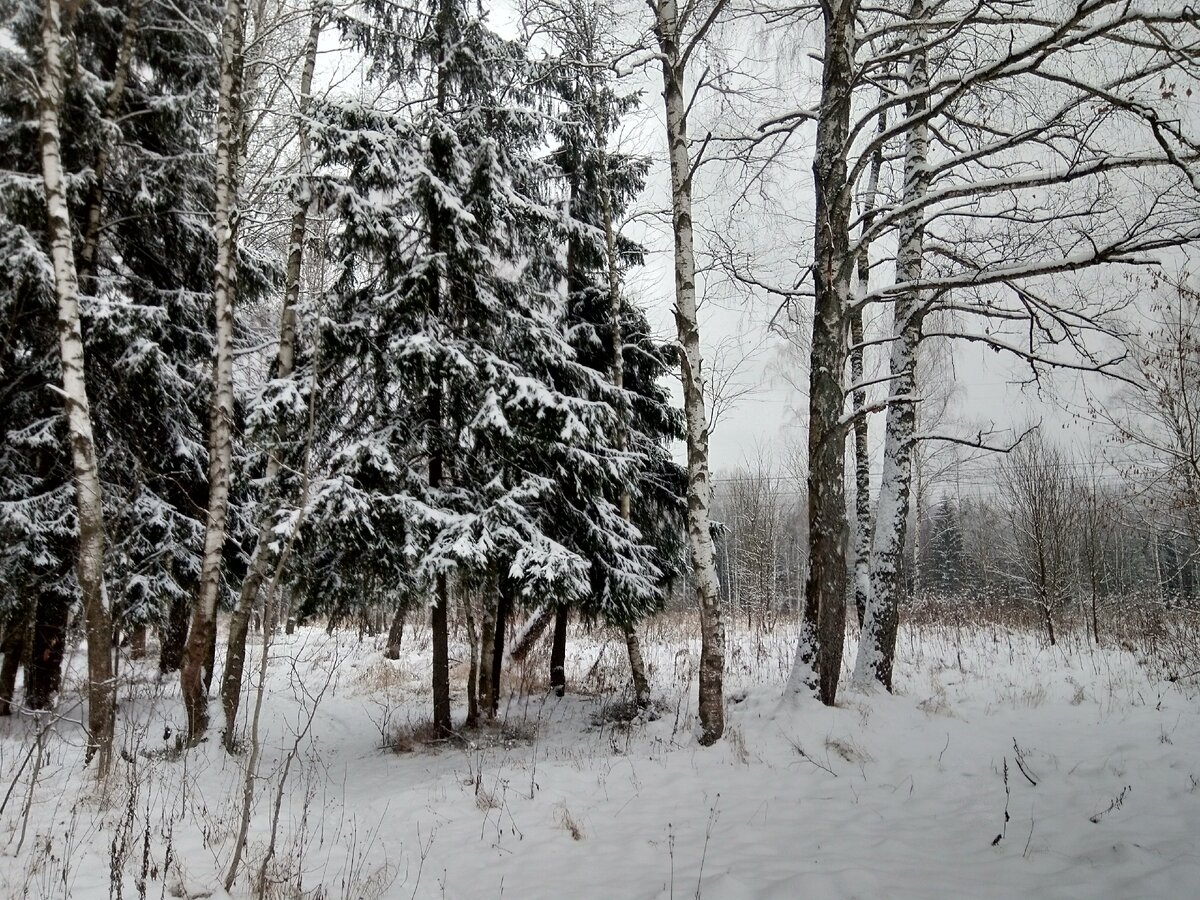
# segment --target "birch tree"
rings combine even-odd
[[[810,583],[806,621],[789,687],[794,691],[818,684],[825,703],[835,698],[842,642],[846,520],[842,495],[843,438],[855,419],[867,411],[845,413],[845,398],[864,386],[844,383],[849,325],[861,306],[886,306],[898,330],[879,339],[863,336],[866,345],[910,344],[924,336],[952,337],[986,346],[1034,366],[1104,370],[1116,361],[1086,336],[1117,337],[1112,315],[1123,302],[1113,293],[1052,290],[1048,276],[1099,266],[1145,264],[1154,250],[1185,243],[1196,234],[1186,218],[1193,140],[1154,95],[1165,70],[1183,70],[1195,44],[1194,16],[1165,3],[1141,8],[1097,0],[1050,13],[1002,2],[960,8],[822,3],[818,32],[824,58],[820,103],[774,117],[763,125],[764,135],[790,134],[804,123],[817,122],[814,156],[816,210],[811,291],[815,309],[810,371]],[[919,180],[900,178],[902,189],[854,215],[849,196],[869,174],[878,150],[895,141],[921,145],[920,128],[929,129],[926,169]],[[853,293],[850,267],[883,238],[898,241],[898,255],[924,259],[919,277],[906,281],[901,258],[896,281]],[[907,440],[930,438],[901,423],[918,394],[905,387],[903,370],[885,376],[894,416],[893,470],[911,479],[911,466],[895,463]],[[888,511],[885,530],[907,519],[906,483],[885,479],[877,508]],[[1078,63],[1084,48],[1097,55],[1112,54],[1129,64],[1114,73]],[[1134,126],[1145,147],[1129,153],[1112,136]],[[911,85],[912,62],[925,56],[926,85]],[[903,236],[923,233],[924,252],[910,254]],[[1145,204],[1137,198],[1136,183],[1156,185]],[[874,555],[880,576],[887,570],[887,552]],[[1031,333],[1023,347],[1017,328]]]
[[[284,435],[278,432],[297,421],[296,387],[292,378],[295,369],[298,337],[298,304],[309,213],[315,202],[311,181],[312,168],[308,119],[319,40],[325,14],[320,5],[314,5],[303,53],[303,64],[299,82],[299,99],[296,123],[299,174],[295,179],[277,348],[272,381],[264,392],[262,417],[274,426],[267,439],[271,446],[267,454],[266,470],[258,485],[263,497],[259,513],[260,523],[229,629],[228,645],[221,687],[221,697],[225,720],[224,744],[230,751],[235,747],[236,726],[250,617],[275,555],[273,525],[280,492],[280,475],[284,468]]]
[[[687,455],[687,529],[691,554],[692,576],[697,594],[701,627],[701,651],[699,685],[700,744],[710,745],[720,739],[724,731],[724,707],[723,688],[725,640],[710,512],[712,491],[709,457],[709,416],[707,410],[697,300],[692,191],[693,179],[699,159],[689,146],[688,123],[690,105],[687,89],[690,63],[726,6],[726,0],[687,0],[681,5],[675,0],[648,0],[653,19],[652,26],[661,65],[670,175],[675,289],[674,315],[680,346],[680,373],[683,386]]]
[[[1016,46],[994,37],[996,52],[959,83],[931,81],[925,61],[930,47],[942,55],[958,42],[958,27],[929,33],[933,20],[915,3],[908,20],[921,37],[910,45],[904,129],[908,152],[901,200],[871,225],[894,224],[899,244],[896,285],[883,290],[894,318],[883,478],[871,558],[871,588],[877,615],[869,619],[855,678],[872,678],[890,689],[900,591],[899,566],[909,508],[913,445],[937,434],[919,435],[911,404],[920,395],[915,380],[917,347],[925,335],[982,343],[1017,358],[1035,373],[1057,367],[1107,372],[1118,359],[1094,339],[1120,337],[1115,315],[1128,295],[1118,292],[1103,299],[1048,284],[1047,275],[1154,261],[1153,251],[1190,242],[1198,235],[1181,211],[1198,200],[1191,190],[1191,138],[1175,126],[1165,138],[1159,131],[1161,79],[1194,76],[1183,63],[1198,45],[1194,23],[1168,9],[1137,10],[1101,3],[1085,4],[1057,19],[1033,20],[1026,42]],[[989,107],[1003,90],[1005,97],[1042,91],[1050,101],[1021,120],[980,122],[976,110]],[[1125,60],[1120,73],[1062,70],[1058,63],[1082,45],[1102,57]],[[926,222],[934,229],[929,277],[921,273]],[[1079,116],[1096,115],[1121,123],[1121,130],[1084,125]],[[1150,202],[1135,201],[1132,187],[1151,182],[1156,192]],[[1031,334],[1023,346],[1006,340],[1015,322]],[[983,241],[992,249],[981,260],[958,249]],[[1045,160],[1045,149],[1072,148],[1065,164]],[[940,137],[941,153],[930,163],[930,124]],[[951,128],[971,140],[970,151],[946,137]],[[1141,132],[1144,150],[1128,152],[1129,136]],[[971,27],[988,36],[991,24],[983,16]],[[1003,288],[998,293],[979,286],[990,281]],[[1135,54],[1126,49],[1135,40],[1141,45]],[[914,149],[921,160],[912,167]]]
[[[189,741],[201,740],[208,727],[207,693],[216,637],[216,615],[223,574],[224,550],[233,473],[234,390],[233,385],[233,341],[237,256],[236,205],[240,125],[240,85],[244,28],[242,0],[227,0],[221,29],[218,102],[216,126],[216,201],[214,215],[216,254],[213,295],[216,343],[214,365],[214,387],[209,434],[209,494],[200,580],[181,672],[181,688],[187,715]]]
[[[844,644],[848,530],[844,485],[844,408],[847,344],[845,331],[855,259],[851,249],[850,221],[853,187],[847,159],[855,65],[857,3],[852,0],[823,0],[821,7],[821,100],[815,116],[817,123],[813,161],[815,204],[812,274],[813,316],[809,371],[808,506],[809,566],[800,639],[786,690],[792,695],[817,689],[823,703],[832,704],[836,696]]]
[[[59,112],[63,99],[65,76],[63,11],[58,0],[46,0],[42,30],[42,68],[40,88],[40,141],[48,227],[58,306],[58,327],[64,400],[75,485],[75,502],[78,525],[76,573],[83,599],[88,651],[88,757],[98,754],[99,771],[106,775],[111,763],[115,715],[115,687],[111,643],[112,621],[104,579],[105,523],[99,470],[88,397],[79,306],[79,288],[62,155]]]

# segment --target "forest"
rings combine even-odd
[[[1200,8],[1175,0],[878,0],[0,0],[0,894],[15,897],[133,898],[647,897],[1188,897],[1200,872],[1200,304]]]

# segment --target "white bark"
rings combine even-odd
[[[79,290],[61,149],[59,115],[64,89],[62,9],[58,0],[46,0],[42,30],[43,52],[40,105],[40,143],[50,245],[58,309],[57,331],[59,336],[66,418],[74,477],[78,530],[76,570],[83,600],[88,648],[89,758],[98,752],[100,775],[107,773],[111,761],[115,692],[111,652],[112,625],[104,581],[104,553],[105,533],[101,486],[85,376],[85,363],[78,296]]]
[[[301,171],[293,209],[286,268],[284,296],[280,320],[280,338],[276,357],[275,378],[286,379],[294,372],[297,331],[297,311],[308,217],[312,201],[309,177],[311,170],[308,112],[323,15],[319,5],[313,11],[304,53],[297,124],[298,149]],[[273,488],[284,465],[276,440],[270,451],[262,484],[265,500],[259,516],[260,522],[255,544],[230,625],[225,670],[222,677],[221,694],[226,723],[225,742],[226,748],[233,751],[250,614],[256,602],[272,558],[272,505],[277,499]]]
[[[854,673],[855,685],[867,686],[876,681],[891,690],[899,602],[902,591],[901,566],[910,508],[913,450],[916,439],[916,366],[924,311],[919,290],[904,286],[919,284],[923,271],[924,245],[924,213],[920,204],[928,189],[929,127],[924,117],[926,102],[923,95],[928,81],[923,27],[914,27],[910,40],[911,53],[907,88],[917,97],[908,104],[907,116],[915,121],[906,134],[906,148],[903,204],[912,203],[913,209],[899,224],[896,281],[899,288],[894,307],[890,365],[891,377],[885,429],[883,470],[871,546],[869,595]],[[909,21],[919,22],[924,15],[924,0],[912,0]]]
[[[723,686],[724,635],[715,552],[710,525],[711,484],[709,474],[708,423],[696,299],[694,241],[692,214],[692,167],[687,138],[687,105],[683,91],[687,56],[680,31],[687,16],[680,16],[675,0],[663,0],[654,5],[656,37],[661,51],[671,184],[674,243],[675,299],[674,313],[681,350],[681,365],[687,445],[687,525],[692,561],[692,574],[698,596],[702,642],[699,687],[700,742],[707,745],[719,740],[724,730]],[[720,1],[710,13],[709,23],[722,7]],[[694,47],[701,34],[694,35],[686,47]]]
[[[856,304],[851,314],[851,376],[855,419],[852,433],[853,437],[855,465],[855,496],[853,541],[851,546],[854,597],[859,626],[865,625],[865,612],[869,592],[869,556],[871,540],[872,510],[870,499],[870,458],[868,442],[869,434],[866,407],[866,389],[862,386],[865,375],[863,311],[863,300],[869,291],[870,273],[870,241],[867,236],[873,221],[882,166],[883,149],[881,145],[876,147],[871,163],[863,205],[864,209],[860,228],[862,237],[857,253],[856,289]],[[876,136],[883,134],[887,127],[887,111],[879,114]],[[887,94],[881,90],[881,101]]]
[[[211,645],[215,638],[215,618],[223,566],[223,557],[232,474],[233,388],[233,330],[237,256],[236,237],[237,162],[240,113],[240,73],[244,22],[241,0],[227,0],[221,42],[216,140],[216,198],[214,223],[217,257],[214,273],[214,308],[216,327],[216,351],[214,365],[214,388],[209,437],[209,495],[200,581],[181,677],[183,695],[188,715],[189,739],[194,742],[202,736],[208,726],[206,674]]]

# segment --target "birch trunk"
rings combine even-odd
[[[276,379],[286,379],[294,372],[297,329],[297,311],[308,217],[312,201],[308,177],[309,169],[310,141],[307,114],[310,100],[322,19],[321,7],[314,7],[304,52],[297,126],[300,173],[292,216],[275,372]],[[224,743],[227,750],[234,750],[249,622],[252,611],[275,554],[272,550],[271,510],[265,508],[260,511],[261,521],[246,575],[242,583],[237,606],[230,620],[227,655],[222,680],[221,692],[225,723]],[[275,499],[273,488],[284,465],[277,440],[269,455],[263,485],[264,496],[269,500]]]
[[[857,252],[856,272],[857,294],[851,316],[851,335],[850,361],[854,414],[853,437],[855,469],[855,498],[852,554],[855,611],[860,630],[864,624],[869,588],[869,558],[872,524],[872,507],[870,495],[870,473],[869,428],[866,413],[866,388],[861,386],[865,376],[863,304],[862,299],[868,294],[870,277],[870,243],[867,237],[874,221],[883,156],[881,143],[871,158],[860,231],[861,238]],[[887,116],[885,111],[879,115],[876,133],[877,140],[886,132]],[[880,91],[881,102],[887,99],[886,92]]]
[[[808,508],[809,526],[809,562],[803,623],[787,691],[795,695],[818,688],[821,700],[830,706],[835,702],[844,644],[848,530],[844,484],[845,431],[841,421],[845,402],[846,329],[853,264],[849,227],[852,187],[848,182],[846,154],[851,100],[855,4],[850,0],[823,4],[824,38],[822,89],[814,162],[816,208],[813,270],[815,297],[810,369]]]
[[[220,50],[219,93],[216,129],[216,198],[214,222],[217,256],[214,274],[214,308],[216,328],[216,351],[214,363],[214,391],[209,434],[209,494],[204,545],[198,593],[181,670],[181,689],[187,714],[189,742],[196,743],[204,736],[209,723],[206,683],[211,677],[210,648],[215,644],[216,612],[221,583],[232,472],[233,386],[233,336],[236,264],[236,172],[240,111],[240,77],[243,31],[242,0],[226,0]]]
[[[43,52],[40,98],[40,144],[47,213],[47,222],[58,309],[58,327],[66,417],[74,478],[78,534],[76,573],[82,596],[88,649],[88,760],[97,754],[100,775],[107,774],[111,762],[115,712],[115,691],[112,656],[112,622],[104,580],[104,519],[100,479],[85,377],[85,363],[78,297],[79,293],[65,177],[61,154],[59,114],[64,91],[62,12],[59,0],[45,0],[42,34]]]
[[[508,658],[513,661],[520,662],[526,657],[541,638],[554,618],[556,609],[555,605],[547,603],[539,606],[516,633],[508,653]]]
[[[605,242],[611,330],[613,343],[611,369],[611,378],[614,386],[622,395],[619,417],[617,449],[623,452],[628,449],[629,407],[624,398],[624,351],[621,319],[622,305],[620,274],[618,263],[611,188],[608,173],[608,160],[603,127],[597,114],[595,131],[599,156],[599,181]],[[630,664],[636,706],[647,707],[650,701],[650,692],[645,664],[635,626],[631,621],[621,624]],[[628,490],[623,490],[620,499],[621,514],[624,521],[631,522],[631,496]],[[565,658],[565,621],[563,627],[563,653]],[[559,639],[556,622],[555,641]]]
[[[671,186],[674,245],[675,293],[674,315],[679,339],[687,445],[687,528],[701,623],[701,653],[699,679],[700,744],[709,746],[719,740],[724,730],[723,681],[725,639],[713,539],[710,524],[711,484],[709,474],[709,436],[697,311],[692,206],[692,162],[688,149],[687,114],[684,87],[687,57],[681,46],[681,22],[675,0],[665,0],[655,5],[655,33],[661,54]]]
[[[903,558],[909,514],[914,450],[916,438],[916,367],[923,313],[920,291],[904,286],[917,283],[922,276],[924,251],[924,212],[918,208],[899,223],[896,279],[898,291],[894,304],[890,367],[891,377],[886,418],[883,469],[870,561],[870,593],[854,676],[855,684],[866,686],[876,682],[891,691],[900,600],[903,594]],[[907,116],[915,122],[907,133],[902,203],[917,203],[928,191],[929,130],[924,118],[927,104],[922,92],[929,81],[921,27],[913,27],[907,88],[918,96],[907,104]],[[915,24],[924,16],[924,0],[912,0],[909,16]]]

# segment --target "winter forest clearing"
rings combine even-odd
[[[1200,10],[1173,0],[681,0],[0,0],[0,883],[9,897],[148,898],[1096,896],[1190,897],[1200,880]]]

